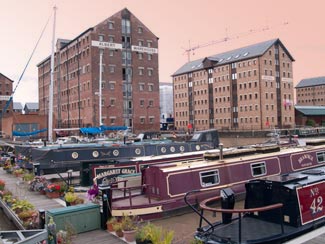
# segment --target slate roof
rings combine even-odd
[[[13,109],[16,110],[23,110],[23,105],[19,102],[13,102]]]
[[[26,109],[30,110],[38,110],[39,108],[39,104],[38,103],[28,102],[30,103],[26,103],[24,109],[28,108]]]
[[[296,87],[297,88],[307,87],[314,86],[325,85],[325,76],[321,76],[323,77],[316,77],[304,79],[299,82]]]
[[[304,114],[305,115],[325,115],[325,106],[295,106],[295,109]]]
[[[255,44],[237,49],[218,54],[207,57],[208,59],[213,61],[217,61],[216,66],[240,61],[256,57],[261,56],[274,44],[279,43],[284,50],[293,62],[294,60],[291,55],[287,50],[279,39],[273,39],[267,41]],[[196,60],[192,61],[185,64],[175,72],[172,76],[174,76],[182,74],[199,70],[203,69],[203,65],[202,61],[206,58]]]
[[[6,76],[0,72],[0,76],[2,76],[11,81],[11,82],[15,82],[14,81]]]

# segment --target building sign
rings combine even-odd
[[[291,78],[286,78],[284,77],[280,80],[283,82],[293,82],[293,79]]]
[[[325,182],[321,182],[307,186],[301,187],[296,189],[298,199],[301,221],[302,225],[306,224],[308,223],[322,218],[325,217],[325,208],[324,210],[325,205],[324,201],[325,197]]]
[[[95,46],[101,48],[117,49],[122,49],[122,44],[116,43],[106,42],[96,41],[92,41],[92,46]]]
[[[154,54],[158,53],[158,49],[156,48],[152,48],[140,46],[132,46],[131,49],[133,51],[139,52],[143,52],[151,54]]]
[[[95,167],[94,170],[94,176],[96,177],[97,185],[101,184],[101,183],[104,178],[109,179],[107,180],[113,179],[120,175],[127,174],[132,174],[137,173],[136,170],[136,166],[115,167],[102,166],[98,167]]]
[[[262,75],[261,79],[262,77],[262,80],[274,81],[275,80],[274,76],[270,76]]]
[[[8,101],[10,98],[10,96],[2,95],[0,97],[1,102],[2,101]]]

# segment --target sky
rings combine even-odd
[[[72,39],[87,29],[96,25],[122,9],[127,8],[159,38],[159,82],[172,82],[171,75],[189,60],[186,50],[190,47],[200,46],[189,54],[190,60],[198,59],[275,38],[279,38],[294,58],[293,69],[294,86],[304,78],[325,76],[324,64],[325,56],[324,0],[299,1],[295,0],[234,0],[230,1],[220,0],[90,0],[0,0],[0,72],[14,81],[13,88],[15,88],[30,57],[30,62],[14,94],[14,101],[23,103],[28,102],[38,102],[38,92],[37,69],[36,65],[51,54],[53,23],[53,6],[57,6],[55,38]],[[50,21],[32,57],[31,54],[49,17]],[[205,46],[215,40],[215,44]],[[227,37],[229,41],[222,41]]]

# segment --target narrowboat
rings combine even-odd
[[[170,140],[164,141],[155,141],[145,142],[147,141],[128,143],[124,141],[119,142],[74,144],[45,145],[37,147],[30,147],[31,164],[25,166],[31,168],[32,168],[33,164],[39,165],[39,171],[43,174],[62,172],[66,172],[68,170],[78,171],[82,170],[81,174],[84,172],[89,172],[91,164],[102,164],[114,166],[116,162],[124,162],[133,158],[158,155],[163,156],[171,154],[180,154],[188,152],[194,152],[207,150],[217,148],[219,145],[219,140],[218,131],[214,129],[209,130],[195,132],[189,141],[174,141]]]
[[[244,208],[235,208],[235,198],[233,193],[230,188],[221,191],[221,195],[206,199],[199,204],[201,210],[199,211],[189,203],[190,207],[198,214],[200,219],[198,227],[194,237],[202,243],[217,244],[222,244],[226,243],[237,244],[249,243],[260,244],[282,243],[322,226],[325,224],[325,205],[323,200],[325,197],[325,166],[321,166],[313,169],[307,169],[300,172],[266,177],[262,179],[253,180],[245,184],[246,194]],[[214,216],[221,215],[222,221],[206,220],[206,212],[213,212]],[[215,201],[221,201],[221,207],[216,207]],[[191,192],[184,197],[186,202]],[[324,151],[319,157],[324,158]]]
[[[186,193],[193,190],[199,190],[198,193],[188,198],[188,202],[192,204],[197,203],[209,197],[215,196],[222,189],[230,187],[237,194],[245,192],[245,183],[251,180],[257,180],[262,178],[286,174],[314,168],[325,164],[325,146],[307,146],[282,149],[278,152],[274,152],[240,156],[234,158],[206,159],[190,161],[186,160],[181,160],[177,162],[165,164],[155,164],[143,169],[140,180],[136,181],[134,174],[128,182],[127,177],[118,177],[116,182],[108,180],[103,181],[99,186],[106,191],[111,216],[135,215],[139,215],[144,219],[150,219],[166,217],[183,210],[186,205],[183,198]]]

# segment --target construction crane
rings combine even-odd
[[[190,58],[192,51],[193,53],[193,55],[196,49],[202,48],[220,43],[229,41],[234,39],[238,39],[252,34],[262,32],[267,31],[271,29],[269,26],[265,26],[257,29],[251,29],[245,32],[243,32],[229,36],[226,33],[226,37],[208,42],[207,43],[199,44],[195,46],[191,47],[190,42],[189,43],[189,48],[185,50],[183,54],[185,54],[186,53],[188,58],[188,62],[190,62]],[[285,22],[280,25],[283,26],[290,24],[287,22]]]

